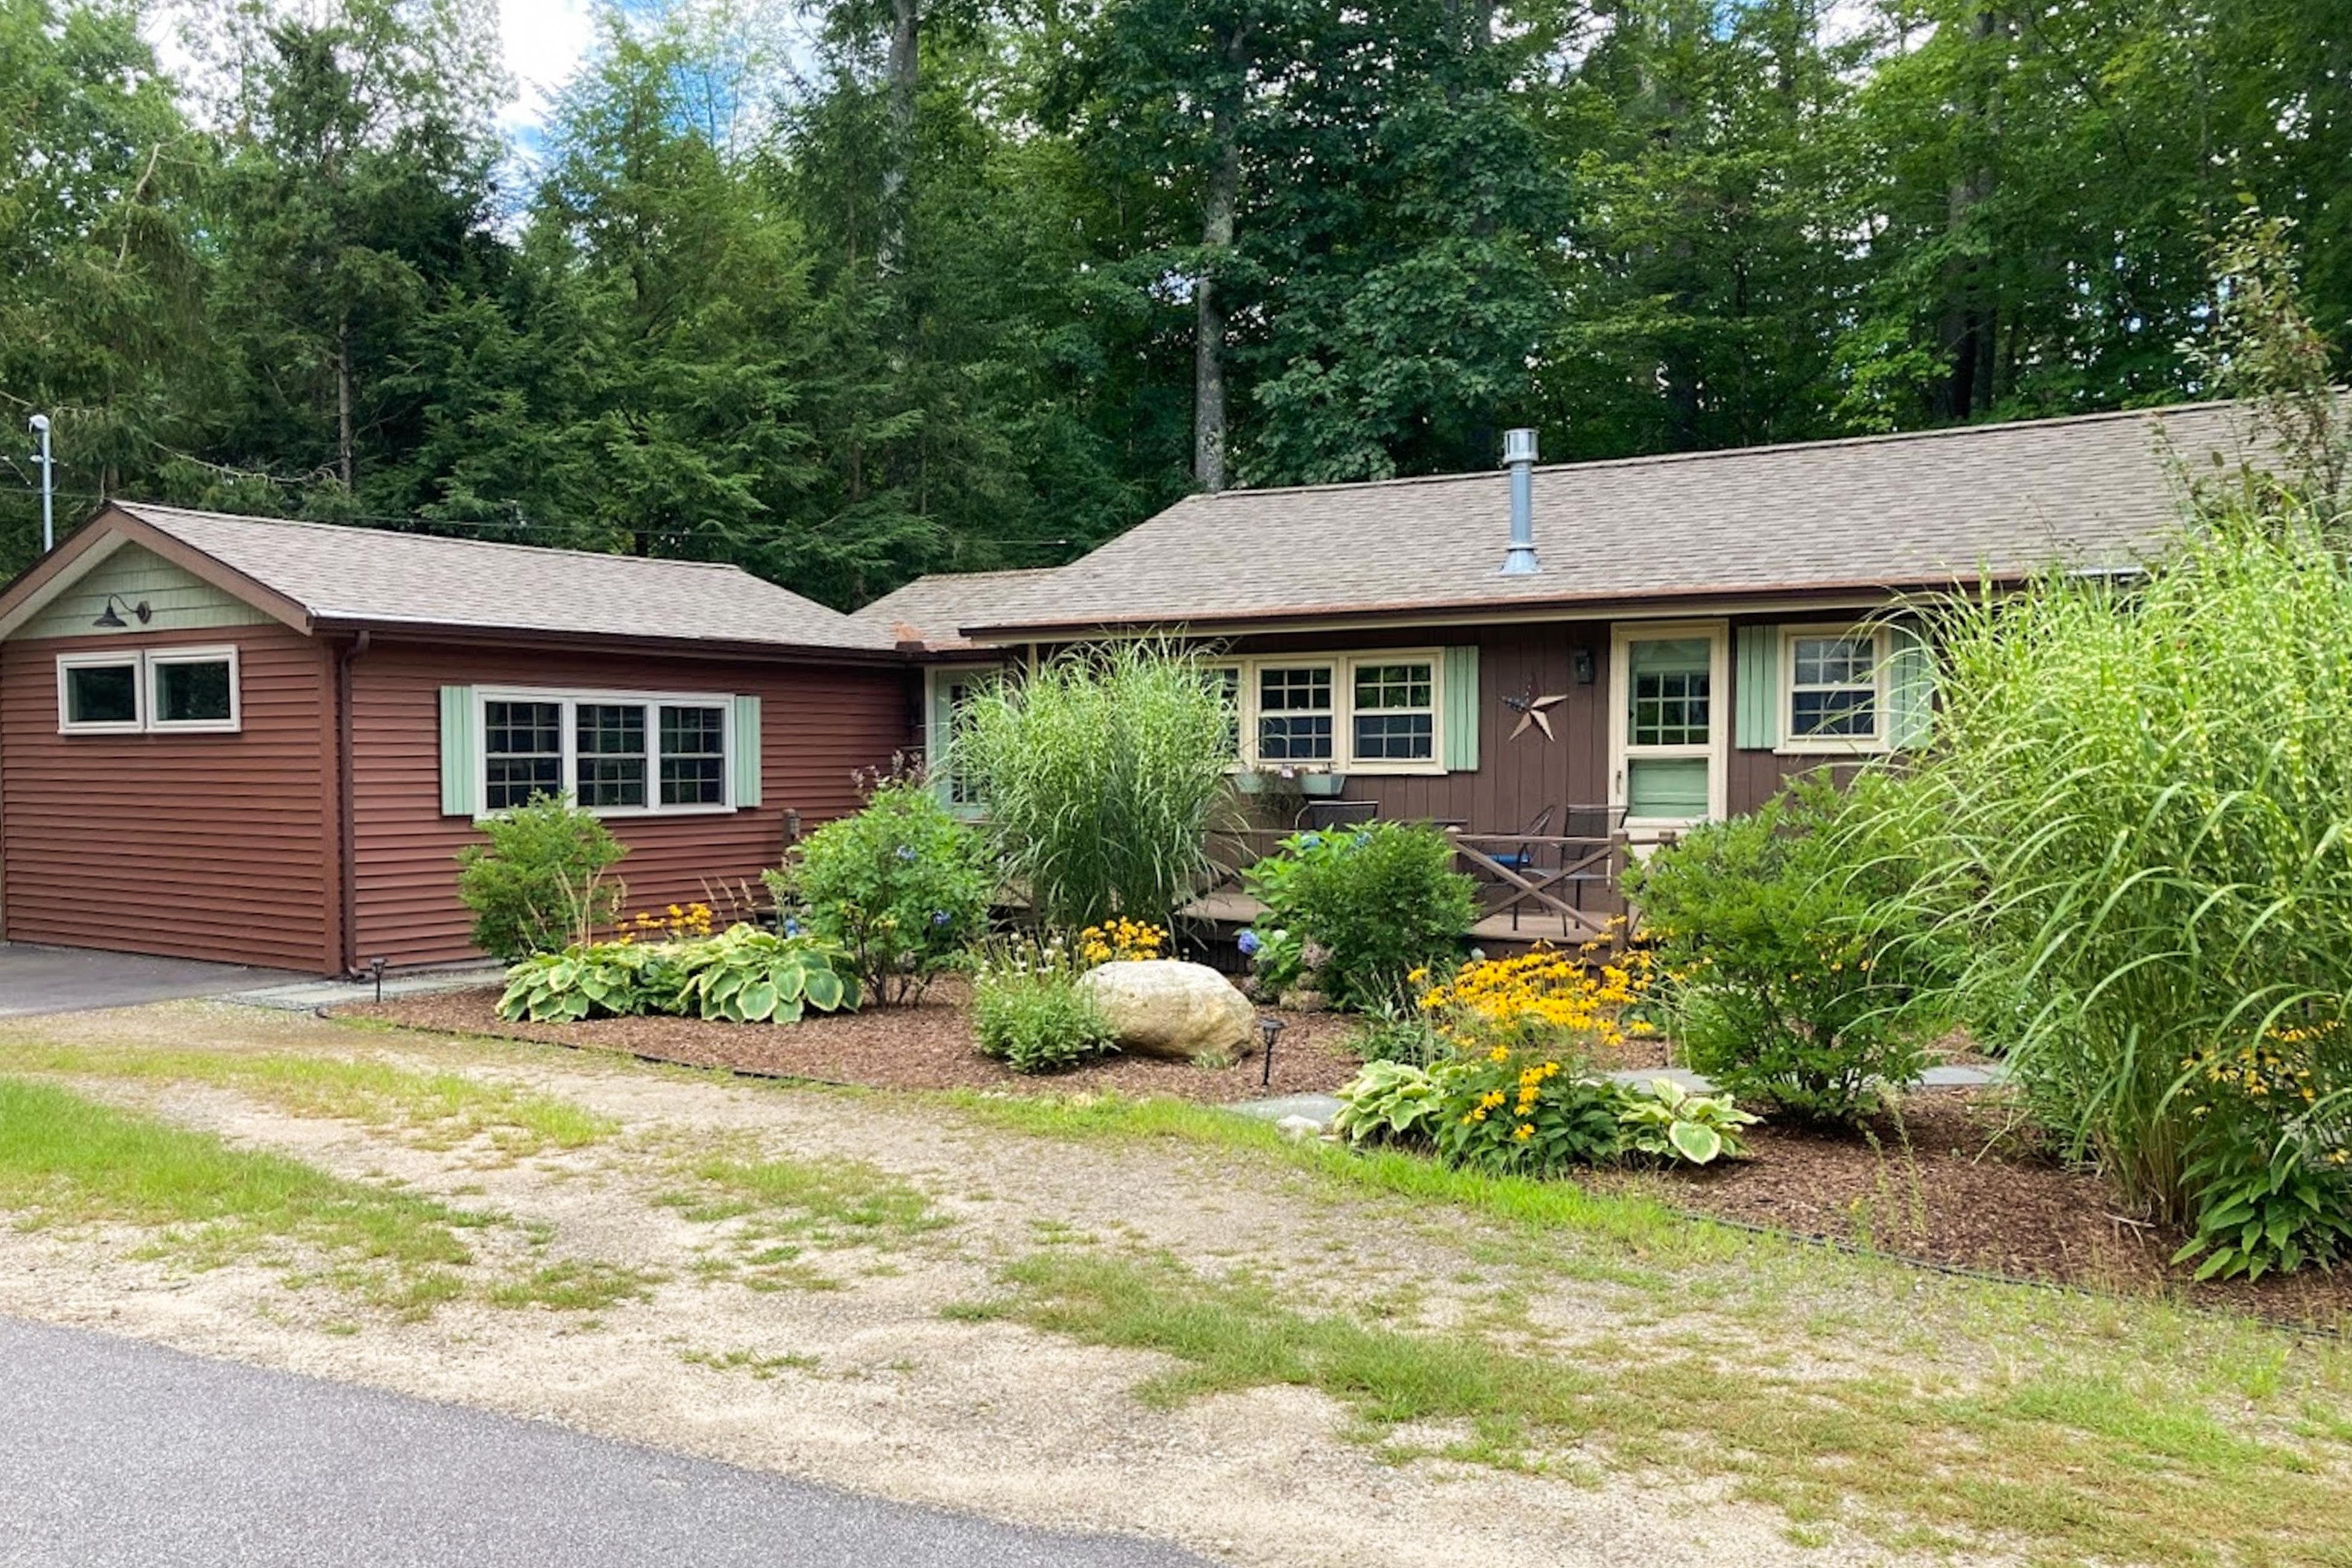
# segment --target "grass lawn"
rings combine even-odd
[[[55,1084],[0,1076],[0,1209],[15,1211],[25,1228],[112,1221],[159,1229],[151,1251],[205,1267],[262,1252],[278,1243],[300,1244],[362,1269],[354,1278],[373,1297],[405,1309],[422,1309],[456,1292],[452,1269],[472,1262],[472,1252],[457,1232],[488,1221],[424,1197],[343,1179],[275,1152],[236,1147],[216,1136],[98,1103]]]

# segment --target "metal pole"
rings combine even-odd
[[[42,502],[42,548],[45,555],[54,549],[54,495],[51,444],[51,422],[47,414],[37,413],[30,417],[27,427],[39,437],[38,461],[40,465]]]

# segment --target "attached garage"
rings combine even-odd
[[[734,569],[117,504],[0,595],[0,939],[263,964],[331,974],[472,956],[453,861],[479,817],[542,789],[565,791],[601,812],[632,852],[618,871],[638,906],[686,901],[749,880],[781,857],[789,823],[814,823],[856,809],[854,773],[909,745],[915,687],[889,634]]]

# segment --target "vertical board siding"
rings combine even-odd
[[[140,545],[124,543],[74,582],[13,634],[17,639],[87,638],[94,635],[133,640],[141,634],[273,623],[271,616]],[[111,633],[98,632],[91,624],[105,610],[109,594],[118,594],[132,607],[146,601],[152,618],[142,626],[129,611],[117,611],[130,625]]]
[[[331,790],[331,663],[325,646],[276,624],[0,642],[0,934],[14,941],[114,949],[320,971],[334,966]],[[236,734],[67,736],[58,734],[56,656],[70,652],[230,643],[238,645],[243,729]]]
[[[906,673],[898,668],[754,664],[641,656],[532,652],[380,640],[353,664],[356,956],[362,965],[378,956],[397,966],[474,957],[467,915],[456,897],[457,854],[480,837],[468,820],[442,815],[441,687],[507,685],[709,693],[756,697],[762,720],[760,806],[723,814],[612,819],[610,826],[631,852],[616,869],[633,907],[658,906],[749,883],[782,857],[785,812],[796,811],[804,829],[854,810],[859,803],[853,771],[887,764],[912,738]]]

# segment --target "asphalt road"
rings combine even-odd
[[[952,1565],[956,1568],[1204,1568],[1202,1560],[1156,1542],[1034,1531],[858,1496],[468,1409],[186,1355],[143,1343],[0,1319],[0,1564],[110,1568],[826,1568]]]
[[[282,971],[103,951],[0,944],[0,1018],[142,1005],[162,1000],[216,994],[301,978]]]

